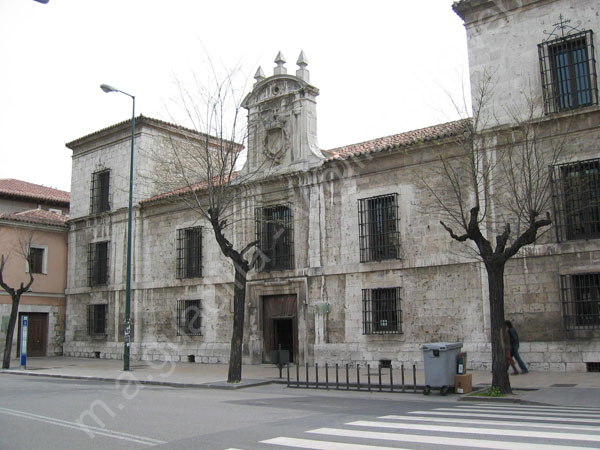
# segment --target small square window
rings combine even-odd
[[[563,275],[560,278],[561,297],[563,308],[563,317],[565,325],[565,329],[569,330],[578,329],[596,329],[600,328],[600,273],[587,273],[585,274]]]
[[[45,249],[43,248],[29,247],[29,261],[28,259],[29,266],[29,272],[33,274],[34,272],[39,274],[44,273],[44,263]]]
[[[370,198],[360,199],[358,204],[359,226],[360,261],[363,262],[389,260],[398,258],[399,254],[398,209],[397,194],[390,194]]]
[[[88,286],[93,286],[106,285],[108,281],[108,242],[102,242],[90,243],[88,249]]]
[[[110,211],[109,187],[110,179],[110,170],[97,171],[92,174],[91,188],[90,210],[91,214],[95,214]]]
[[[261,255],[257,263],[257,270],[262,271],[281,270],[292,269],[294,266],[294,255],[293,222],[292,209],[290,204],[280,204],[280,205],[264,207],[256,209],[256,236]]]
[[[106,335],[107,319],[107,304],[96,304],[94,305],[88,305],[88,335],[93,336],[102,336]]]
[[[538,45],[545,110],[548,114],[598,103],[598,94],[596,74],[596,66],[594,57],[593,32],[589,30],[547,41]]]
[[[179,300],[177,303],[178,331],[178,335],[201,336],[202,334],[201,330],[202,324],[202,315],[201,300]]]
[[[372,334],[398,334],[402,333],[402,317],[400,291],[400,287],[395,288],[388,288],[366,289],[362,289],[363,299],[363,334],[367,335]]]
[[[551,167],[551,184],[554,203],[555,223],[558,241],[581,239],[590,239],[600,237],[600,158],[557,165]]]
[[[185,228],[177,230],[177,279],[200,277],[202,276],[202,227]]]

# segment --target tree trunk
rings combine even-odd
[[[504,264],[486,264],[488,279],[490,310],[491,333],[492,355],[492,386],[498,387],[502,393],[511,393],[511,389],[505,355],[505,351],[502,336],[502,330],[504,326]]]
[[[228,377],[227,383],[238,383],[241,381],[242,367],[242,349],[245,311],[245,300],[247,272],[238,264],[234,264],[235,270],[234,293],[234,308],[233,329],[231,343]]]
[[[3,362],[2,369],[9,369],[10,365],[12,346],[15,326],[17,321],[19,304],[20,300],[20,295],[16,296],[12,296],[12,305],[11,312],[8,325],[6,332],[6,338],[4,352]]]

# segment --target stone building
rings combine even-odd
[[[248,276],[243,362],[256,364],[270,361],[272,349],[289,349],[293,362],[374,363],[387,358],[395,365],[422,361],[421,345],[431,341],[462,341],[472,368],[490,367],[489,318],[486,272],[480,262],[460,249],[440,225],[441,211],[431,207],[431,192],[423,186],[423,178],[443,155],[454,156],[470,119],[460,120],[330,150],[321,150],[317,144],[316,87],[311,85],[305,56],[301,52],[295,74],[288,74],[283,56],[278,54],[273,75],[266,78],[259,68],[253,88],[242,104],[248,111],[248,158],[242,173],[256,175],[244,185],[245,194],[232,211],[233,227],[229,237],[238,249],[257,239],[263,257]],[[568,1],[504,1],[464,0],[453,5],[466,24],[474,86],[483,67],[497,74],[499,88],[493,92],[495,105],[509,105],[528,85],[544,103],[543,119],[562,129],[569,146],[553,169],[554,229],[509,262],[506,272],[506,312],[521,333],[521,354],[533,370],[594,371],[600,360],[600,231],[598,129],[600,122],[593,31],[600,29],[597,5],[589,1],[575,10]],[[210,225],[173,196],[157,191],[157,184],[143,183],[135,185],[134,240],[131,353],[133,358],[207,362],[227,362],[231,335],[233,269],[215,242]],[[72,205],[69,240],[68,320],[64,350],[66,355],[120,358],[123,350],[129,122],[124,122],[67,144],[73,151]],[[159,151],[163,136],[199,141],[207,136],[142,116],[136,120],[136,146],[142,155],[152,148]],[[427,181],[443,199],[449,193],[446,181],[434,178]],[[136,156],[136,170],[153,172],[153,159]],[[576,31],[563,32],[567,12],[581,22]],[[508,117],[501,117],[496,129],[509,128]]]

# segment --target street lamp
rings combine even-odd
[[[130,335],[131,331],[130,316],[131,294],[131,270],[132,248],[132,205],[133,183],[134,151],[135,127],[135,96],[103,83],[100,87],[105,93],[118,92],[131,97],[133,102],[131,126],[131,141],[130,164],[129,187],[128,218],[127,256],[126,267],[126,288],[125,311],[124,351],[123,356],[124,366],[123,371],[130,371]]]

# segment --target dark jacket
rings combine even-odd
[[[519,346],[519,339],[517,331],[514,327],[508,329],[510,341],[510,346],[513,348],[518,348]]]

